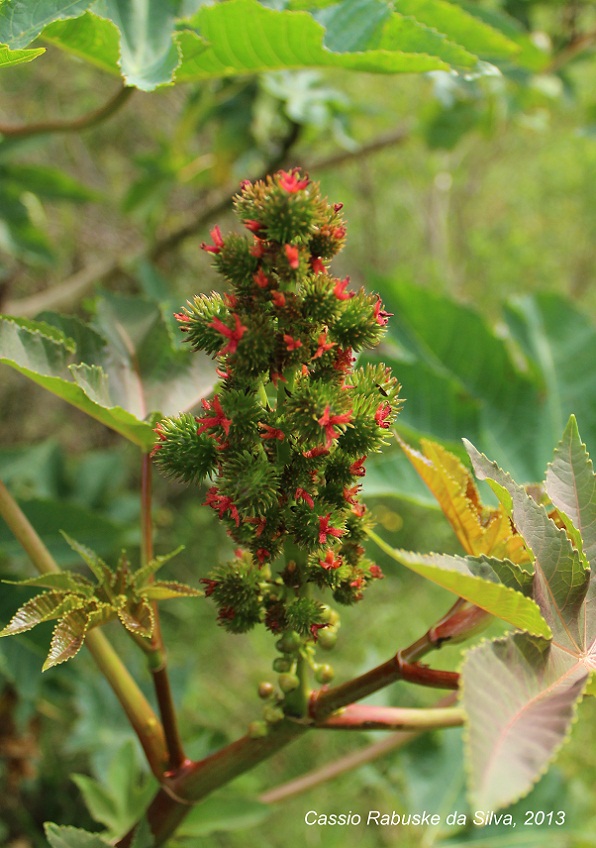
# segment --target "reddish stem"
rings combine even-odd
[[[381,707],[358,704],[351,704],[343,710],[319,723],[316,727],[326,729],[351,730],[427,730],[437,728],[460,726],[464,720],[464,711],[455,707],[441,708],[417,709]]]

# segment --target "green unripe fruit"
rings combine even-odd
[[[324,650],[330,650],[334,648],[337,641],[337,631],[329,628],[319,630],[318,636],[317,645]]]
[[[300,681],[298,677],[294,674],[284,673],[279,675],[278,681],[280,689],[285,693],[289,693],[299,687]]]
[[[289,654],[296,653],[302,644],[302,641],[298,633],[294,631],[288,631],[277,641],[275,646],[277,650],[282,653]]]
[[[267,681],[264,681],[259,684],[258,689],[258,695],[260,699],[266,700],[270,698],[273,694],[275,690],[273,684]]]
[[[268,733],[268,724],[264,721],[254,721],[249,724],[248,730],[248,734],[251,738],[256,739],[265,737]]]
[[[274,671],[283,673],[284,672],[289,672],[292,667],[292,661],[289,659],[278,657],[273,662],[272,666]]]
[[[323,608],[321,618],[323,623],[326,623],[332,626],[339,624],[340,618],[339,613],[331,607],[325,605]]]
[[[279,707],[275,707],[271,705],[266,705],[263,710],[263,717],[266,722],[270,724],[275,724],[284,719],[284,713]]]
[[[335,675],[334,670],[331,665],[327,664],[321,664],[316,668],[315,673],[315,677],[318,682],[322,684],[328,683],[332,681]]]

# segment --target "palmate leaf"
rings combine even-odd
[[[550,631],[535,601],[522,593],[529,590],[528,575],[516,564],[487,557],[462,557],[444,554],[421,554],[393,549],[373,532],[369,532],[370,536],[385,553],[404,566],[497,617],[536,635],[549,636]]]
[[[468,451],[478,478],[487,480],[511,514],[513,522],[534,555],[534,576],[533,595],[552,631],[552,641],[536,640],[526,634],[515,634],[496,642],[483,644],[469,653],[462,670],[464,706],[469,718],[468,758],[472,789],[478,806],[484,809],[495,809],[508,804],[527,792],[542,773],[568,734],[575,712],[575,706],[586,686],[590,673],[596,669],[596,586],[580,552],[574,547],[568,535],[553,522],[544,508],[497,466],[468,444]],[[575,508],[570,510],[577,521],[591,515],[594,483],[587,453],[580,460],[581,444],[574,422],[570,422],[557,450],[550,485],[556,498],[570,507],[575,492]]]
[[[154,444],[153,424],[158,418],[192,408],[212,390],[215,377],[213,363],[205,357],[177,347],[162,313],[157,305],[145,299],[107,294],[98,301],[94,327],[84,324],[77,319],[46,313],[40,323],[0,317],[0,360],[148,451]]]

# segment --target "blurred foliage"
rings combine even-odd
[[[454,446],[464,434],[523,479],[535,479],[572,410],[588,442],[595,444],[593,354],[596,305],[594,266],[596,151],[596,10],[590,0],[496,0],[442,5],[396,0],[395,9],[423,24],[426,7],[439,33],[459,33],[458,62],[467,63],[466,47],[483,61],[459,76],[448,63],[423,76],[348,75],[345,71],[357,50],[375,51],[396,36],[398,19],[384,3],[285,2],[262,4],[283,12],[318,8],[316,19],[337,67],[313,69],[308,61],[254,75],[249,67],[221,75],[189,65],[176,86],[161,85],[174,69],[173,38],[186,49],[199,37],[192,28],[176,30],[175,19],[214,14],[194,0],[163,4],[159,27],[136,30],[121,1],[105,0],[104,17],[93,20],[84,1],[44,32],[43,20],[0,52],[3,96],[0,106],[0,304],[2,311],[31,320],[47,309],[87,316],[97,311],[96,286],[129,298],[141,295],[156,313],[167,314],[214,283],[208,260],[196,248],[215,218],[225,213],[239,180],[295,163],[305,167],[348,212],[349,240],[333,271],[378,289],[396,314],[384,355],[404,385],[406,404],[399,423],[406,436],[430,435]],[[133,808],[148,781],[139,756],[129,754],[127,725],[112,695],[84,655],[58,674],[39,675],[48,638],[47,625],[0,646],[0,777],[3,801],[0,840],[26,847],[47,845],[41,827],[46,819],[96,830],[129,814],[120,801],[127,796]],[[0,472],[61,564],[72,564],[72,553],[58,532],[62,528],[106,557],[138,544],[138,455],[113,434],[3,367],[0,389]],[[250,838],[271,848],[302,840],[313,846],[394,844],[395,832],[305,827],[306,810],[464,810],[459,731],[421,738],[411,747],[265,812],[253,799],[264,789],[352,751],[356,737],[315,733],[249,774],[188,820],[188,845],[235,848]],[[253,691],[266,674],[271,645],[263,633],[238,639],[217,629],[208,605],[188,599],[163,611],[176,699],[190,756],[200,757],[233,738],[260,709]],[[334,661],[339,678],[363,671],[420,635],[447,607],[451,595],[381,560],[387,576],[372,617],[347,609]],[[519,809],[566,809],[565,833],[518,827],[519,844],[593,845],[594,701],[590,699],[557,766]],[[459,551],[446,523],[396,452],[371,463],[366,484],[375,514],[391,543],[407,549]],[[194,585],[231,545],[202,505],[204,494],[157,480],[155,516],[159,553],[186,544],[174,575]],[[497,827],[485,832],[399,829],[400,845],[515,846],[510,832]],[[457,28],[458,7],[492,26],[503,38],[474,51]],[[15,579],[32,573],[7,529],[1,526],[0,573]],[[399,684],[377,696],[377,703],[428,704],[430,693]],[[126,82],[143,90],[116,90],[119,30],[124,36]],[[161,58],[150,73],[136,74],[145,38]],[[140,681],[146,679],[136,653],[114,633],[119,650]],[[0,4],[0,42],[8,40],[9,14],[24,4],[7,0]],[[0,621],[7,622],[18,603],[1,588]],[[453,666],[455,648],[445,648],[436,665]],[[100,52],[89,34],[101,26]],[[69,775],[76,773],[90,812]],[[107,106],[114,109],[101,121],[92,115]],[[238,832],[227,831],[234,810]],[[357,734],[363,746],[372,734]]]

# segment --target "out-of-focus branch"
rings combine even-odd
[[[238,186],[228,186],[218,191],[214,191],[203,198],[200,210],[191,215],[187,221],[178,228],[160,238],[147,249],[128,250],[110,259],[100,260],[85,267],[61,283],[41,293],[17,300],[7,299],[3,307],[4,312],[15,316],[32,317],[45,309],[58,309],[73,305],[87,291],[94,285],[100,283],[119,271],[146,257],[153,261],[157,261],[180,246],[185,240],[194,236],[213,219],[228,208]],[[398,127],[373,139],[354,150],[344,150],[304,165],[305,169],[318,172],[327,169],[342,166],[392,146],[404,143],[410,136],[410,128]],[[280,154],[268,164],[267,174],[285,164],[290,150],[298,137],[299,125],[293,125]]]
[[[109,118],[126,103],[134,91],[134,87],[121,86],[115,95],[101,106],[77,118],[69,120],[49,120],[30,124],[12,125],[0,123],[0,135],[11,138],[27,138],[35,135],[59,133],[77,133],[95,126]]]

